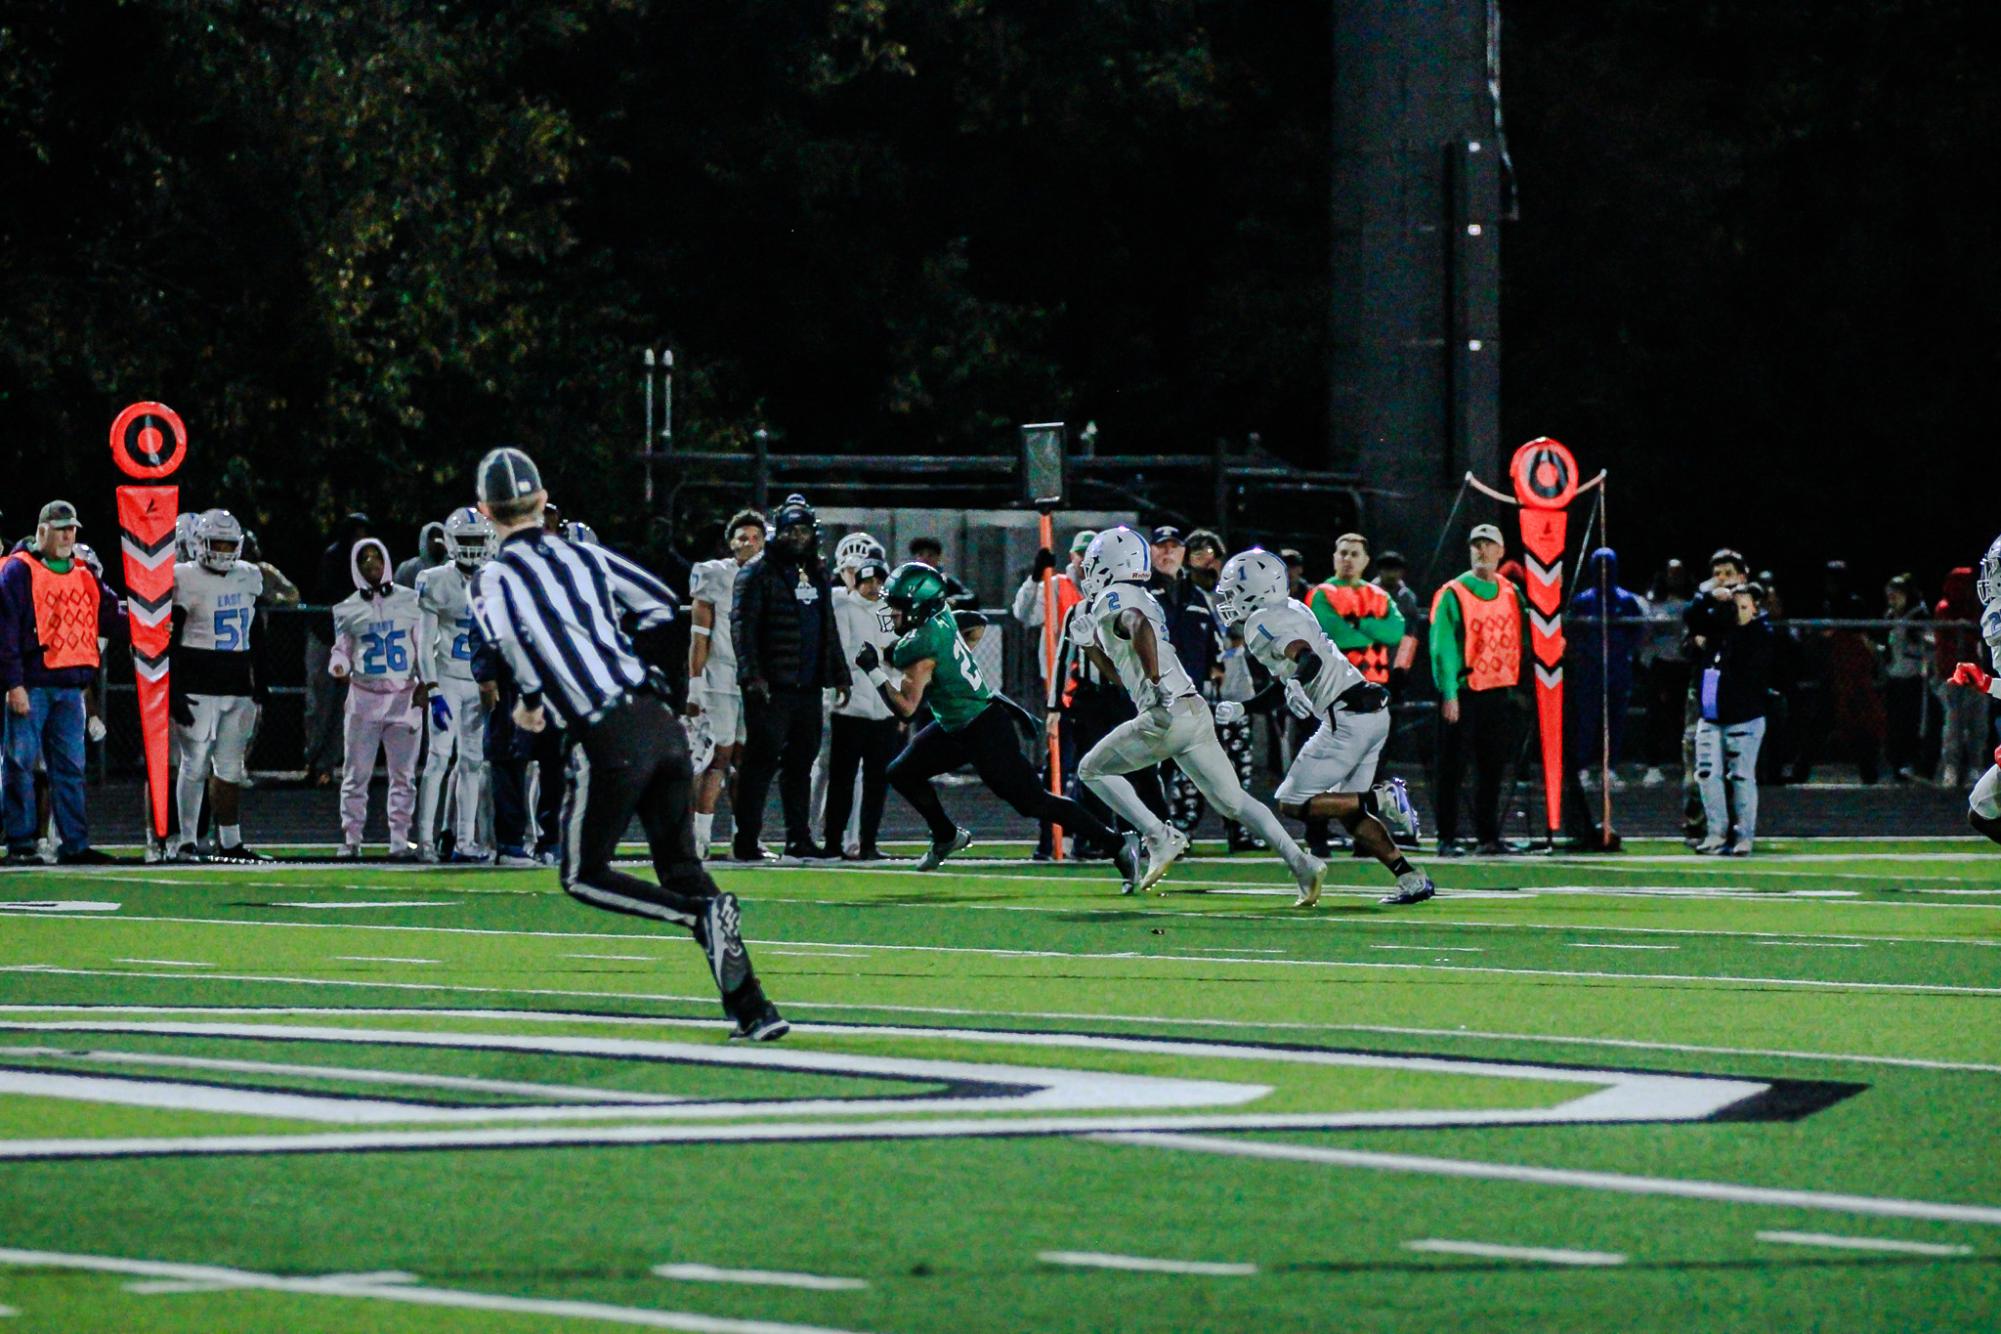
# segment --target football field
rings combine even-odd
[[[1381,868],[1340,860],[1318,910],[1296,911],[1283,869],[1269,858],[1198,858],[1177,867],[1161,895],[1122,899],[1108,869],[971,856],[934,874],[824,866],[716,872],[744,901],[744,931],[768,990],[797,1027],[782,1044],[731,1045],[705,966],[687,937],[574,904],[546,872],[291,865],[5,873],[0,894],[0,1328],[49,1331],[1036,1330],[1983,1330],[2001,1322],[2001,856],[1977,840],[1773,841],[1747,862],[1685,856],[1678,843],[1636,842],[1624,857],[1430,861],[1441,896],[1416,908],[1380,908]]]

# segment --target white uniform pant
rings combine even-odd
[[[1328,793],[1359,794],[1370,790],[1390,728],[1390,710],[1382,709],[1367,714],[1338,710],[1329,714],[1298,752],[1274,798],[1282,805],[1305,803],[1315,796]]]
[[[176,799],[181,843],[194,843],[210,771],[218,780],[239,786],[245,781],[245,761],[256,722],[257,707],[252,697],[235,695],[189,695],[186,700],[194,721],[190,724],[175,723],[171,730],[178,756]]]
[[[1078,777],[1108,805],[1151,840],[1160,837],[1166,826],[1146,808],[1124,774],[1170,759],[1177,765],[1220,816],[1248,827],[1278,853],[1298,880],[1304,881],[1313,875],[1315,860],[1297,845],[1271,810],[1250,796],[1241,785],[1234,766],[1216,734],[1209,705],[1197,696],[1186,696],[1169,706],[1169,721],[1164,729],[1151,725],[1145,712],[1120,724],[1100,740],[1079,762]]]
[[[1696,778],[1702,801],[1708,838],[1714,842],[1725,842],[1734,811],[1736,840],[1749,843],[1755,838],[1758,804],[1756,765],[1767,722],[1763,717],[1748,722],[1725,725],[1702,719],[1696,727]]]
[[[438,812],[447,770],[456,764],[453,787],[455,810],[453,825],[458,848],[471,849],[479,843],[479,817],[487,772],[484,750],[487,718],[477,682],[446,677],[439,679],[434,692],[448,701],[450,720],[440,729],[425,710],[429,747],[423,771],[416,829],[419,844],[426,847],[432,844],[438,824]]]
[[[1973,812],[1987,819],[2001,819],[2001,764],[1988,768],[1977,782],[1970,795],[1969,806]]]
[[[386,754],[388,773],[387,815],[392,853],[408,845],[416,801],[416,763],[419,745],[418,713],[410,707],[411,689],[378,692],[350,686],[345,712],[345,764],[341,785],[341,825],[344,843],[360,844],[365,822],[369,789],[378,753]]]

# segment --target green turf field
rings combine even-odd
[[[631,1326],[687,1330],[1994,1330],[2001,1311],[2001,855],[1974,841],[1765,843],[1754,861],[1714,861],[1643,843],[1621,858],[1435,862],[1442,896],[1414,909],[1379,908],[1380,868],[1342,861],[1318,910],[1300,912],[1275,861],[1215,858],[1178,866],[1162,897],[1120,899],[1105,870],[994,859],[923,876],[896,869],[718,870],[740,896],[758,971],[797,1029],[780,1045],[732,1046],[698,952],[686,939],[570,902],[547,873],[360,867],[8,872],[0,879],[0,1318],[17,1330],[527,1331]]]

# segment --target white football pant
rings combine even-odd
[[[438,681],[435,692],[445,698],[452,713],[447,727],[439,729],[426,713],[429,750],[422,773],[416,828],[420,847],[433,846],[439,806],[447,769],[456,761],[454,830],[458,848],[465,851],[479,845],[479,812],[488,770],[483,748],[488,720],[476,682],[446,677]]]

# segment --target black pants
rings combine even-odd
[[[822,724],[821,693],[818,689],[773,688],[766,699],[745,692],[746,737],[733,809],[736,824],[735,847],[740,855],[752,849],[761,834],[767,797],[774,775],[778,777],[788,846],[811,844],[811,769],[820,747]]]
[[[1469,759],[1474,769],[1474,824],[1479,842],[1499,841],[1501,776],[1514,746],[1514,709],[1509,689],[1477,691],[1462,689],[1458,697],[1461,714],[1459,723],[1444,723],[1441,716],[1435,803],[1438,835],[1442,841],[1456,839],[1459,828],[1459,788]]]
[[[854,796],[856,769],[861,769],[860,845],[863,850],[874,850],[887,793],[887,770],[902,745],[902,729],[895,718],[871,719],[835,713],[830,720],[830,764],[825,812],[825,846],[831,853],[840,851]]]
[[[1082,836],[1115,847],[1119,838],[1074,800],[1051,793],[1038,780],[1036,771],[1022,753],[1016,735],[1017,722],[1009,705],[992,703],[965,728],[949,733],[934,720],[916,732],[888,768],[888,780],[926,821],[935,844],[953,838],[957,826],[945,812],[930,779],[971,762],[984,785],[1024,816],[1056,823]]]
[[[692,821],[692,771],[685,730],[664,699],[645,693],[620,706],[580,734],[572,734],[566,756],[567,781],[562,804],[563,850],[560,881],[568,894],[593,907],[672,923],[699,933],[703,912],[718,891],[695,850]],[[617,844],[636,814],[644,830],[658,884],[611,867]],[[764,999],[746,958],[745,980],[724,999],[725,1010],[737,1018],[758,1013]]]
[[[560,814],[565,782],[564,733],[552,726],[537,734],[520,733],[508,723],[508,735],[499,747],[489,747],[490,771],[494,803],[494,835],[497,846],[539,852],[557,847],[562,831]],[[530,769],[540,769],[534,823],[531,830],[527,798]],[[496,708],[490,727],[497,725],[502,711]]]

